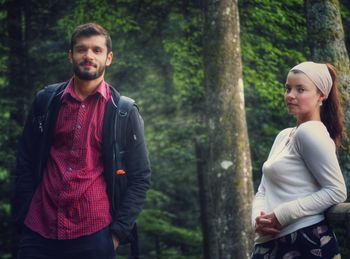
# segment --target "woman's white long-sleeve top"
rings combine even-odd
[[[252,217],[253,226],[255,223],[255,218],[260,215],[260,210],[269,213],[274,212],[278,220],[282,224],[283,228],[280,234],[274,237],[257,235],[255,239],[255,243],[263,243],[275,238],[283,236],[293,232],[301,228],[315,224],[324,219],[324,211],[331,206],[346,200],[346,187],[342,173],[337,158],[335,145],[323,123],[319,121],[309,121],[302,124],[296,129],[288,128],[280,132],[276,138],[267,160],[262,167],[263,174],[261,182],[253,202]]]

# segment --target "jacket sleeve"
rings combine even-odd
[[[35,180],[34,174],[36,167],[36,155],[38,152],[37,148],[40,133],[38,128],[39,124],[39,118],[35,117],[33,110],[34,104],[26,120],[22,135],[19,141],[17,152],[15,173],[14,180],[14,194],[12,208],[13,218],[20,228],[22,226],[26,215],[34,192]]]
[[[125,158],[125,165],[127,181],[126,193],[124,194],[119,207],[118,212],[111,226],[111,228],[117,235],[121,243],[124,243],[129,236],[135,223],[137,217],[141,211],[144,205],[146,197],[146,193],[150,185],[151,172],[147,149],[144,138],[143,121],[136,107],[133,107],[127,125],[127,140]]]

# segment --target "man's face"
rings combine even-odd
[[[81,80],[94,80],[103,77],[106,67],[110,65],[112,61],[113,56],[112,52],[107,53],[106,39],[104,36],[96,35],[98,36],[82,37],[78,38],[73,48],[69,53],[69,57],[73,65],[74,74]]]

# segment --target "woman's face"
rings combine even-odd
[[[297,117],[298,125],[304,122],[311,120],[320,120],[320,104],[324,98],[322,93],[318,90],[314,83],[302,72],[290,72],[288,75],[285,87],[285,93],[284,97],[287,108],[289,113]]]

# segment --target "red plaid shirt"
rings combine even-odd
[[[73,86],[73,79],[71,79],[62,96],[62,103],[59,113],[54,133],[54,137],[47,165],[43,174],[43,180],[36,190],[27,216],[25,220],[25,225],[34,231],[47,238],[54,239],[73,239],[94,233],[107,226],[111,223],[108,198],[106,191],[106,186],[103,175],[102,148],[102,135],[103,117],[106,102],[110,99],[110,89],[104,81],[100,84],[95,93],[82,101],[75,92]]]

